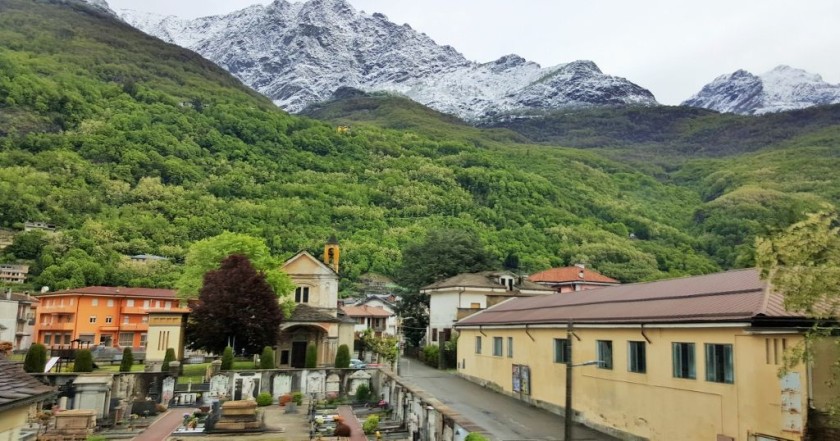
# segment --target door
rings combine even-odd
[[[292,368],[304,368],[305,366],[306,354],[307,342],[292,342],[291,365]]]

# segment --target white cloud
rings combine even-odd
[[[826,81],[840,84],[840,58],[836,54],[840,39],[840,3],[835,0],[811,0],[807,2],[784,0],[707,0],[702,2],[653,0],[605,0],[588,2],[547,0],[348,0],[357,9],[369,13],[382,12],[397,24],[408,23],[413,28],[428,35],[440,44],[449,44],[474,61],[489,61],[512,52],[544,65],[553,65],[586,58],[597,63],[605,73],[624,77],[651,90],[662,104],[678,104],[717,76],[743,68],[759,75],[782,63],[821,74]],[[114,9],[126,8],[189,17],[222,14],[257,3],[268,4],[268,0],[108,0]]]

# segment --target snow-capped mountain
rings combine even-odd
[[[164,40],[193,50],[223,67],[248,85],[271,98],[280,106],[292,112],[300,111],[309,104],[325,100],[339,87],[347,86],[367,91],[390,91],[400,93],[442,112],[455,114],[469,120],[520,111],[586,106],[636,104],[657,105],[651,92],[622,78],[605,75],[591,61],[579,61],[547,68],[514,55],[505,56],[495,61],[481,64],[468,60],[452,47],[438,45],[430,38],[407,25],[396,25],[378,12],[371,15],[356,11],[346,0],[310,0],[304,3],[291,3],[285,0],[277,0],[267,6],[257,5],[226,15],[206,17],[190,20],[152,15],[129,10],[119,10],[120,18],[141,30]]]
[[[722,112],[742,114],[761,114],[805,108],[814,106],[840,103],[840,85],[834,85],[823,81],[820,75],[807,72],[803,70],[781,65],[764,74],[757,76],[743,70],[739,70],[731,74],[718,77],[712,82],[703,87],[701,91],[684,102],[683,105],[706,108]]]

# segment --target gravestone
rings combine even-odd
[[[306,388],[302,392],[306,394],[316,394],[320,397],[323,397],[324,392],[325,388],[324,379],[324,373],[317,371],[315,372],[309,372],[306,377]]]
[[[355,395],[358,387],[363,384],[370,388],[371,375],[363,370],[358,370],[352,374],[348,377],[349,381],[349,387],[347,391],[348,395]]]
[[[273,397],[278,400],[283,395],[291,393],[292,379],[290,375],[284,374],[276,374],[273,379]]]
[[[163,385],[162,390],[161,399],[160,403],[164,405],[168,406],[170,402],[174,396],[174,392],[176,381],[174,377],[168,377],[163,380]]]
[[[326,380],[326,393],[327,397],[336,397],[339,395],[340,387],[340,378],[337,374],[333,373],[328,376]]]
[[[218,375],[214,375],[210,380],[210,387],[208,392],[208,396],[210,400],[218,400],[224,397],[230,397],[229,386],[230,380],[228,376],[223,374]]]

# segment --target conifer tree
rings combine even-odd
[[[130,372],[132,366],[134,362],[133,355],[131,348],[126,347],[123,352],[123,354],[120,366],[120,372]]]

